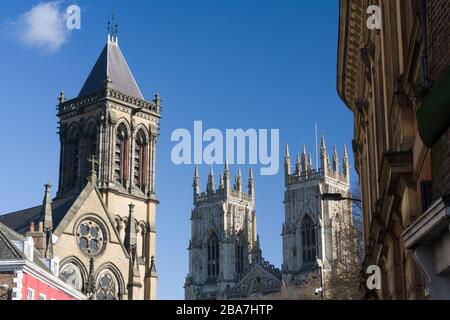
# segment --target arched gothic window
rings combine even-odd
[[[237,239],[235,246],[235,253],[236,261],[235,259],[236,265],[236,271],[239,276],[242,276],[244,272],[244,255],[245,245],[242,233],[240,233]]]
[[[117,131],[115,149],[115,180],[121,184],[125,186],[128,176],[128,133],[126,128],[123,122],[119,127]]]
[[[147,175],[147,151],[148,146],[144,132],[140,129],[136,137],[134,155],[134,185],[142,191],[145,192],[146,183]]]
[[[96,300],[119,300],[118,295],[119,291],[118,286],[118,282],[116,278],[113,273],[109,270],[105,270],[98,275],[96,286]]]
[[[317,243],[316,232],[314,224],[311,218],[307,215],[304,216],[301,226],[302,248],[302,255],[303,263],[314,263],[316,260],[316,249]]]
[[[84,156],[83,163],[84,163],[83,176],[85,178],[89,176],[91,172],[91,166],[88,160],[90,156],[98,156],[97,153],[97,128],[95,123],[94,122],[89,125],[85,131],[83,145],[84,143],[83,152],[83,158]]]
[[[209,237],[207,246],[208,252],[207,263],[208,261],[208,277],[213,277],[211,278],[217,277],[219,273],[220,257],[220,243],[218,238],[216,234],[213,232]]]
[[[80,142],[80,138],[79,134],[78,127],[74,127],[69,133],[66,143],[65,147],[66,151],[64,156],[64,160],[65,164],[64,167],[65,181],[64,185],[66,186],[67,190],[69,190],[76,186],[78,182],[79,172],[79,166],[80,150],[79,146]]]
[[[65,282],[73,287],[79,291],[82,291],[84,280],[83,282],[83,277],[79,267],[72,263],[67,263],[61,268],[60,275],[61,277]]]

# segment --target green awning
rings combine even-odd
[[[419,128],[419,132],[422,139],[426,146],[432,147],[441,136],[446,132],[450,125],[450,65],[442,76],[431,89],[421,106],[417,112],[417,116]]]

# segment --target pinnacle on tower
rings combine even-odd
[[[227,160],[225,160],[224,171],[223,180],[224,178],[224,187],[225,193],[228,193],[229,189],[230,178],[229,177],[229,169]]]
[[[301,159],[300,154],[297,154],[297,158],[295,168],[295,175],[300,175],[301,173]]]
[[[198,171],[198,167],[199,166],[195,165],[194,175],[193,184],[193,193],[194,203],[196,202],[197,198],[197,197],[200,193],[199,175]]]
[[[326,153],[326,149],[325,138],[323,134],[321,137],[321,151],[322,153]]]
[[[133,252],[132,251],[133,246],[135,246],[137,242],[136,222],[134,216],[134,210],[135,206],[132,202],[129,205],[129,211],[128,222],[126,228],[126,232],[124,242],[124,244],[129,253]]]
[[[43,201],[42,209],[41,214],[41,218],[43,221],[43,231],[45,234],[45,243],[44,254],[45,258],[49,259],[53,258],[53,245],[52,236],[53,228],[52,209],[51,204],[52,206],[51,195],[51,186],[49,182],[45,186],[45,193]]]
[[[301,165],[302,171],[304,174],[307,170],[307,161],[306,146],[307,145],[303,144],[302,148]]]
[[[313,170],[313,162],[311,153],[309,153],[308,160],[308,172],[312,172]]]
[[[249,194],[250,196],[254,196],[254,180],[252,167],[250,165],[249,174],[249,179],[248,184]]]
[[[333,171],[337,173],[338,171],[339,173],[339,161],[337,151],[336,145],[334,145],[333,152],[333,157],[332,161],[333,165]]]
[[[288,144],[286,144],[285,149],[285,159],[284,163],[285,173],[285,180],[291,173],[291,164],[290,157],[289,148]]]
[[[343,172],[344,176],[346,176],[349,182],[349,162],[347,150],[346,146],[344,143],[344,148],[343,165]]]
[[[224,181],[223,176],[224,175],[220,174],[219,182],[219,186],[220,190],[223,190],[224,188]]]
[[[320,156],[321,162],[321,169],[324,175],[327,175],[329,170],[329,167],[328,156],[326,148],[325,139],[324,135],[322,135],[321,140]]]
[[[235,177],[235,184],[234,189],[237,191],[242,191],[242,178],[241,169],[239,165],[238,170],[238,172],[236,176]]]
[[[207,192],[209,194],[213,194],[214,192],[214,177],[213,168],[211,164],[208,177]]]
[[[289,148],[288,144],[286,144],[285,149],[285,159],[290,159],[290,155]]]
[[[52,201],[51,198],[51,187],[52,187],[50,183],[46,183],[48,184],[45,184],[45,192],[44,196],[42,209],[41,213],[41,217],[43,222],[44,230],[49,230],[53,231],[52,206],[51,208]]]

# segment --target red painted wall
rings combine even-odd
[[[45,295],[47,300],[55,299],[56,300],[74,300],[73,297],[61,291],[50,286],[31,275],[24,272],[23,275],[22,286],[22,300],[27,300],[28,288],[34,289],[34,300],[39,300],[41,293]]]

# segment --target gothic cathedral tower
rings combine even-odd
[[[145,100],[119,48],[117,35],[108,34],[108,41],[79,93],[78,97],[67,101],[62,92],[58,104],[59,132],[61,144],[59,186],[56,200],[75,196],[86,186],[86,179],[92,171],[96,172],[96,185],[109,211],[114,217],[117,230],[124,244],[132,242],[137,244],[139,270],[144,279],[143,298],[148,299],[156,297],[156,284],[157,280],[155,268],[156,244],[155,218],[158,201],[155,194],[155,163],[156,145],[159,129],[161,102],[158,93],[152,101]],[[131,231],[133,239],[125,236]],[[96,161],[87,159],[95,155]],[[130,223],[127,219],[133,219],[136,223]]]
[[[187,300],[206,299],[224,299],[233,287],[235,287],[249,270],[261,260],[261,253],[256,228],[256,214],[254,208],[254,183],[252,171],[250,170],[247,193],[245,192],[240,168],[234,180],[234,186],[230,189],[230,179],[228,165],[225,165],[224,175],[220,175],[220,182],[219,189],[215,189],[212,168],[209,174],[206,192],[200,193],[198,170],[196,166],[193,185],[193,199],[195,207],[192,211],[191,219],[192,223],[192,236],[189,246],[189,273],[186,279],[185,294]]]
[[[309,273],[318,269],[318,262],[322,261],[323,275],[327,274],[333,261],[340,256],[341,230],[353,223],[352,214],[352,207],[350,201],[338,202],[321,201],[321,195],[325,193],[340,193],[344,197],[349,197],[350,182],[349,175],[349,162],[345,146],[342,168],[341,172],[336,147],[333,153],[332,166],[329,162],[324,137],[321,139],[321,166],[317,169],[313,168],[311,155],[307,156],[305,145],[302,154],[298,155],[295,167],[295,172],[291,173],[291,161],[288,147],[286,147],[285,160],[285,221],[282,228],[283,246],[283,279],[285,283],[300,284],[304,281]]]

